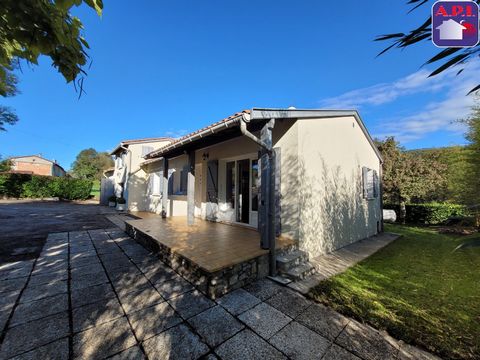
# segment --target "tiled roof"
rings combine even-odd
[[[221,120],[211,124],[207,126],[197,130],[177,139],[166,145],[158,149],[151,152],[151,153],[147,154],[146,158],[150,158],[155,156],[157,154],[162,153],[163,150],[171,146],[181,142],[195,135],[203,132],[222,124],[227,122],[244,114],[250,114],[250,110],[243,110],[227,117]]]

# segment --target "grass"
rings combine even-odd
[[[96,199],[99,199],[100,197],[100,181],[98,180],[94,180],[93,182],[92,189],[90,193],[90,196]]]
[[[480,359],[480,247],[471,247],[453,252],[456,247],[465,241],[479,239],[479,234],[466,237],[440,234],[432,229],[394,225],[389,225],[385,230],[402,234],[401,238],[343,273],[321,283],[310,292],[311,297],[334,308],[338,311],[370,324],[379,329],[384,329],[396,338],[421,347],[444,358],[453,359]]]

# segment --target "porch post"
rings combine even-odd
[[[169,164],[167,158],[163,158],[163,179],[162,200],[162,210],[161,214],[162,218],[166,218],[167,217],[168,197],[168,168]]]
[[[188,225],[194,225],[194,213],[195,207],[194,200],[195,178],[195,151],[193,150],[188,153],[188,167],[187,190],[187,221]]]

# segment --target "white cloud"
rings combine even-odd
[[[321,100],[322,107],[331,108],[352,108],[356,109],[369,108],[369,114],[373,114],[376,106],[403,100],[402,97],[419,94],[433,93],[440,99],[428,103],[418,108],[405,108],[402,116],[391,116],[383,120],[372,129],[375,136],[381,138],[388,136],[394,136],[403,143],[420,139],[430,133],[440,130],[445,130],[458,133],[464,130],[461,124],[457,124],[456,120],[467,117],[474,102],[474,95],[466,96],[469,91],[480,82],[479,74],[480,68],[480,61],[471,61],[460,76],[456,76],[458,69],[451,69],[431,78],[427,78],[430,71],[420,70],[410,75],[391,83],[385,83],[351,91],[336,97]]]

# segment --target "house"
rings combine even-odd
[[[142,139],[126,140],[119,143],[110,154],[114,157],[115,165],[113,173],[105,176],[113,179],[113,186],[116,197],[125,197],[127,203],[127,208],[132,211],[144,210],[144,206],[146,189],[146,174],[140,165],[144,160],[144,157],[149,153],[166,145],[173,141],[173,138],[163,137],[147,138]]]
[[[443,21],[441,25],[435,28],[440,32],[439,40],[462,40],[463,38],[463,31],[467,29],[466,27],[452,19],[450,19],[446,21]]]
[[[176,140],[167,142],[156,150],[148,153],[141,165],[148,183],[142,195],[136,198],[139,204],[142,196],[143,210],[153,212],[168,218],[184,216],[190,225],[203,220],[240,226],[254,229],[260,233],[258,248],[275,250],[275,236],[292,239],[300,249],[314,257],[376,234],[382,231],[381,168],[382,158],[358,113],[350,110],[333,110],[263,109],[256,108],[237,113]]]
[[[49,176],[62,177],[66,175],[65,170],[54,160],[49,160],[44,158],[40,155],[29,155],[25,156],[20,156],[12,157],[9,159],[12,163],[11,171],[9,172],[16,173],[22,173],[38,175]]]

